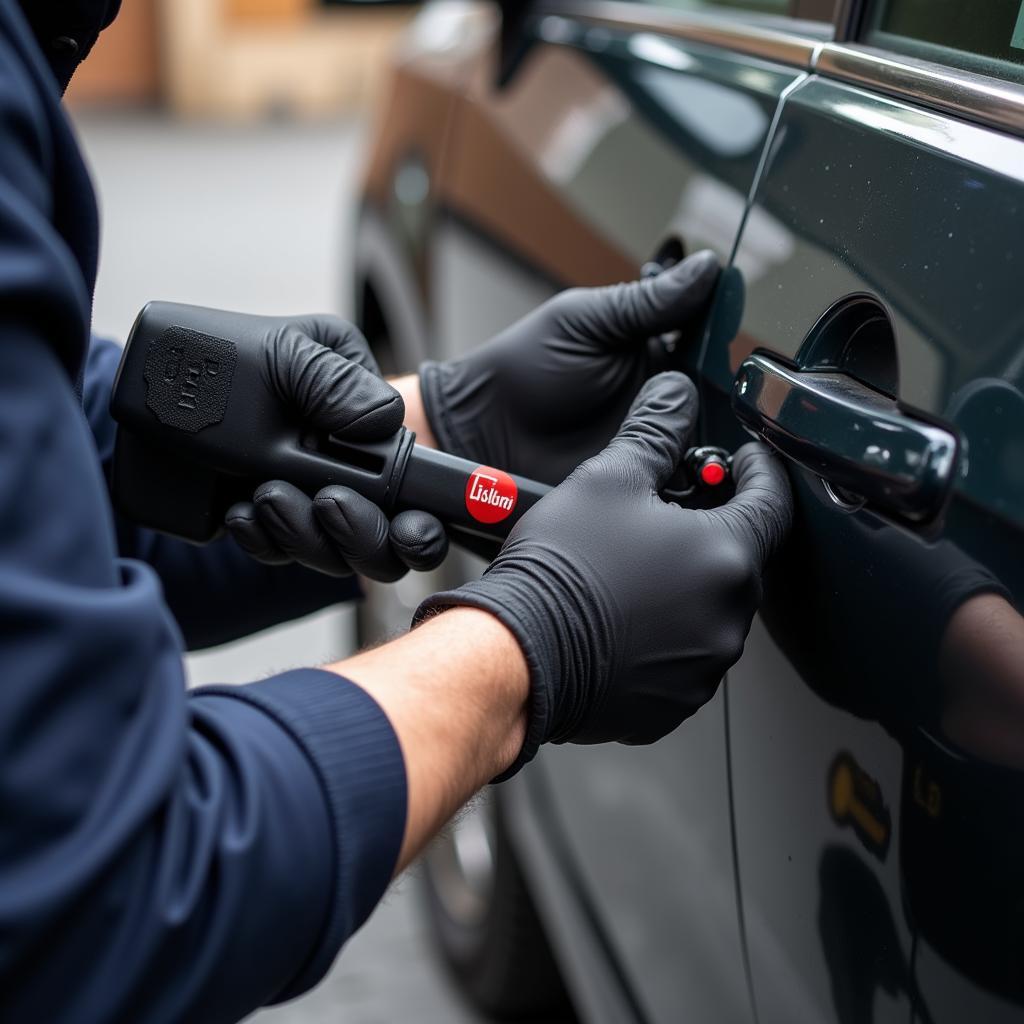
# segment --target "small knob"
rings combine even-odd
[[[725,479],[727,475],[727,470],[726,466],[715,458],[709,458],[701,467],[699,472],[701,482],[708,486],[716,486],[722,483]]]
[[[704,487],[711,488],[719,487],[729,479],[731,472],[731,456],[723,449],[710,446],[705,446],[692,449],[686,454],[686,461],[694,480]]]

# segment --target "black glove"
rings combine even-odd
[[[272,480],[257,488],[252,502],[235,503],[226,514],[226,527],[245,551],[259,561],[273,565],[295,562],[331,575],[359,573],[383,582],[398,579],[410,568],[424,570],[436,567],[446,556],[448,541],[441,522],[423,511],[400,512],[390,522],[375,504],[348,488],[335,485],[324,488],[312,498],[291,484]],[[405,416],[402,397],[382,379],[365,339],[355,327],[337,318],[324,315],[298,319],[238,316],[251,330],[254,323],[263,333],[263,371],[271,388],[301,422],[353,441],[383,440],[397,432]]]
[[[720,268],[715,254],[703,250],[654,278],[602,288],[569,290],[559,294],[477,350],[449,363],[426,362],[419,372],[426,415],[442,450],[555,485],[578,465],[603,448],[616,431],[643,381],[658,371],[670,368],[670,354],[659,335],[679,330],[691,334],[702,324]]]
[[[736,495],[727,505],[710,511],[687,509],[663,501],[658,494],[684,455],[697,411],[696,389],[686,377],[676,372],[658,375],[643,386],[616,438],[522,517],[482,579],[430,598],[417,610],[417,622],[433,611],[460,604],[481,608],[497,616],[517,637],[531,672],[531,708],[526,743],[510,775],[533,757],[542,741],[650,743],[668,733],[712,696],[723,674],[738,659],[760,598],[762,568],[787,531],[792,514],[791,495],[782,467],[763,445],[750,444],[734,456]]]

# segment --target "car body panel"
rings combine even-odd
[[[758,623],[728,681],[732,783],[741,888],[753,983],[761,1021],[906,1020],[915,1004],[922,1019],[954,1021],[984,1012],[985,1021],[1020,1019],[1020,1005],[986,994],[954,961],[940,970],[912,909],[920,864],[907,856],[916,843],[902,834],[922,793],[907,779],[922,750],[921,730],[942,733],[951,712],[937,634],[916,648],[908,672],[895,679],[888,665],[899,658],[880,619],[900,593],[905,616],[930,614],[918,561],[925,543],[953,545],[966,566],[973,560],[996,577],[1019,602],[1024,594],[1024,535],[1016,461],[1024,451],[1021,284],[1024,255],[1024,141],[842,84],[813,77],[787,97],[753,208],[790,238],[783,258],[767,262],[741,238],[732,278],[702,367],[708,424],[717,441],[735,429],[728,401],[736,368],[754,348],[798,360],[807,334],[831,304],[851,293],[872,294],[892,317],[900,401],[949,425],[960,437],[964,455],[950,504],[940,521],[911,530],[867,509],[856,513],[838,507],[813,474],[797,469],[798,536],[775,571],[790,578],[786,586],[769,587],[765,611],[771,630]],[[877,784],[892,833],[882,850],[870,846],[829,805],[829,774],[841,753]],[[992,904],[972,920],[1003,936],[1020,924],[1020,910]],[[995,830],[1009,841],[1020,831],[1021,803],[1003,801]],[[1015,751],[989,750],[977,735],[968,762],[1013,762]],[[1020,898],[1020,870],[1002,880],[1007,901]],[[980,385],[991,397],[975,396],[968,416],[963,396]],[[949,878],[948,886],[972,888],[969,878]],[[992,854],[989,870],[1005,867],[1003,854]],[[959,900],[943,897],[950,917]],[[932,847],[930,857],[960,855]]]

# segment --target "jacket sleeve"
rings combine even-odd
[[[0,988],[3,1019],[43,1021],[235,1021],[265,1002],[293,995],[315,982],[382,893],[394,868],[404,828],[406,785],[401,750],[386,717],[362,689],[327,672],[307,669],[237,688],[185,692],[180,635],[149,565],[120,558],[96,449],[59,346],[86,335],[89,287],[53,222],[56,149],[71,137],[58,138],[24,51],[12,7],[0,6]]]
[[[202,548],[133,524],[118,514],[114,519],[120,555],[140,559],[153,567],[163,583],[165,597],[183,633],[188,649],[198,649],[231,640],[346,600],[357,598],[362,594],[355,576],[339,580],[299,566],[269,567],[250,559],[228,535]],[[117,427],[108,408],[121,350],[112,340],[92,338],[84,376],[83,404],[109,488]]]

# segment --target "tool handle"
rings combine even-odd
[[[479,536],[504,538],[523,515],[551,490],[550,486],[416,444],[407,462],[395,501],[398,508],[427,510],[440,518],[445,524]]]

